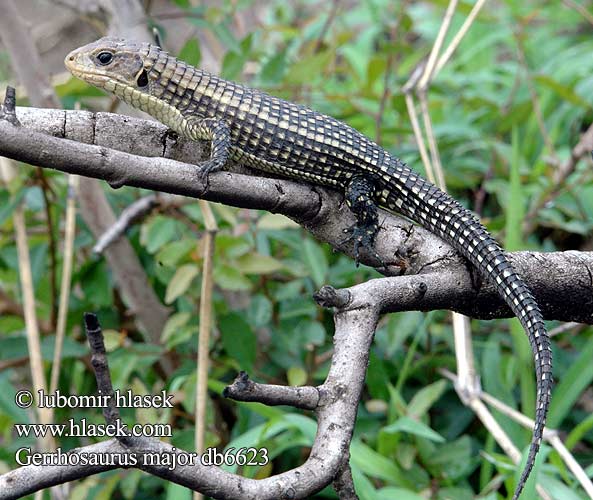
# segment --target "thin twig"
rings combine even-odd
[[[206,407],[208,399],[207,386],[208,381],[209,351],[212,316],[213,265],[215,246],[215,239],[218,229],[217,224],[209,203],[203,199],[198,201],[203,215],[206,229],[204,236],[203,259],[203,273],[200,298],[199,315],[198,349],[197,360],[195,437],[195,448],[197,453],[202,453],[205,447],[206,419]],[[203,496],[199,493],[194,493],[194,500],[198,500]]]
[[[420,127],[417,114],[414,103],[413,98],[411,93],[405,93],[405,100],[416,143],[420,154],[421,158],[428,180],[434,184],[436,182],[430,162]]]
[[[557,161],[558,157],[552,140],[546,126],[538,94],[534,84],[531,72],[527,63],[523,41],[524,32],[521,26],[518,32],[515,32],[515,37],[517,49],[518,60],[520,65],[523,69],[526,76],[526,80],[537,124],[549,154]]]
[[[549,443],[553,446],[569,469],[572,472],[591,499],[593,499],[593,483],[587,474],[575,459],[573,455],[566,447],[558,435],[555,433],[548,438]]]
[[[468,317],[453,311],[452,317],[459,386],[465,391],[475,392],[480,387],[475,367],[471,335],[471,325]],[[417,92],[432,161],[428,166],[440,189],[445,192],[447,191],[445,177],[428,107],[428,101],[427,94],[429,86],[439,69],[432,70],[428,67],[431,63],[430,57],[420,82]],[[434,45],[431,51],[431,58],[433,58],[433,65],[441,48],[439,44],[443,42],[456,7],[456,2],[452,0]],[[465,31],[460,30],[457,36],[449,47],[450,51],[440,58],[441,67],[445,64],[455,48],[454,43],[458,43],[472,23],[464,23]],[[469,398],[470,403],[477,414],[482,414],[481,418],[486,422],[490,421],[489,415],[485,415],[479,404],[474,404],[473,399]],[[508,446],[508,439],[500,438],[501,442]]]
[[[593,25],[593,15],[584,7],[576,2],[572,0],[563,0],[563,2],[566,6],[575,10],[583,16],[589,23]]]
[[[149,213],[155,206],[158,202],[157,196],[154,192],[135,201],[122,210],[114,224],[110,225],[108,229],[98,238],[92,250],[97,254],[103,254],[109,246],[120,239],[132,225],[136,223]]]
[[[460,380],[452,373],[444,369],[438,371],[444,376],[453,382],[460,398],[466,405],[472,409],[505,453],[516,464],[520,462],[521,458],[521,453],[494,417],[480,398],[485,399],[485,395],[482,391],[476,392],[467,392],[467,388],[461,387]],[[553,500],[547,492],[541,485],[537,484],[536,489],[539,495],[545,500]]]
[[[379,105],[379,110],[376,116],[376,129],[375,142],[381,144],[382,137],[381,136],[382,124],[388,98],[391,93],[389,84],[396,58],[394,51],[390,49],[387,58],[385,71],[383,81],[383,90]],[[409,0],[405,0],[399,7],[399,13],[394,24],[391,27],[389,31],[389,42],[393,42],[400,32],[399,28],[405,12],[407,11],[407,5]]]
[[[469,30],[486,1],[487,0],[478,0],[474,5],[461,27],[447,48],[438,60],[436,67],[434,71],[433,78],[436,76],[448,61]]]
[[[358,500],[358,496],[355,489],[351,469],[349,462],[349,454],[344,458],[344,463],[342,468],[334,481],[333,486],[338,496],[339,500]]]
[[[314,48],[313,53],[318,53],[321,49],[325,37],[328,31],[336,16],[339,9],[340,0],[332,0],[332,5],[329,13],[324,24],[321,29]]]
[[[227,386],[223,392],[223,397],[231,398],[237,401],[253,402],[257,401],[269,406],[284,405],[288,405],[305,410],[315,410],[318,406],[320,399],[319,388],[310,386],[285,386],[266,384],[260,384],[252,381],[249,377],[247,373],[242,371],[237,376],[231,385]]]
[[[47,392],[47,385],[44,374],[39,331],[36,314],[34,288],[26,229],[23,204],[18,204],[13,213],[13,218],[19,265],[19,270],[23,300],[23,307],[27,336],[27,340],[30,362],[30,369],[36,403],[40,394]],[[9,184],[16,174],[10,160],[0,157],[0,176],[5,184]],[[35,404],[40,424],[48,425],[52,420],[52,411],[44,405]],[[41,438],[42,448],[47,451],[55,447],[54,439],[47,435]]]
[[[85,330],[88,340],[91,353],[91,362],[95,375],[98,395],[108,398],[107,404],[102,406],[102,411],[107,425],[118,427],[118,423],[121,419],[118,405],[116,400],[111,378],[102,329],[96,315],[92,313],[84,313]],[[133,443],[131,436],[117,433],[116,438],[122,445],[129,446]]]
[[[375,137],[375,141],[377,144],[381,144],[382,138],[382,124],[388,96],[390,95],[389,81],[392,73],[395,56],[391,51],[387,58],[387,59],[383,82],[383,90],[379,105],[379,110],[376,116],[375,125],[376,130]]]
[[[593,125],[591,125],[581,136],[578,143],[572,148],[570,156],[565,162],[559,163],[553,175],[551,186],[542,193],[524,218],[523,231],[524,234],[529,234],[533,232],[537,224],[537,214],[541,209],[561,194],[566,182],[568,178],[575,170],[579,162],[585,158],[588,162],[590,153],[593,148]]]
[[[54,393],[58,386],[61,363],[62,349],[65,336],[66,325],[71,285],[71,279],[73,263],[76,215],[76,193],[78,186],[78,176],[71,174],[68,178],[68,188],[63,255],[62,273],[60,291],[60,299],[57,322],[53,361],[50,384],[50,393]]]
[[[436,184],[442,190],[446,191],[446,183],[437,143],[429,113],[426,93],[421,89],[418,96],[420,104],[421,113],[423,117],[423,121],[432,161],[430,164],[434,168],[433,177],[436,178]]]
[[[441,49],[447,32],[453,17],[458,1],[459,0],[451,0],[446,11],[438,33],[432,48],[422,76],[419,81],[417,88],[421,91],[427,88],[432,79],[436,64],[438,55]]]
[[[550,330],[549,331],[549,337],[553,337],[571,330],[576,329],[581,329],[587,327],[587,325],[581,323],[575,322],[568,322],[564,324]]]
[[[50,316],[50,322],[52,326],[56,325],[57,301],[57,248],[56,237],[54,229],[54,222],[51,210],[51,203],[49,195],[51,188],[42,169],[38,169],[36,173],[40,181],[42,194],[44,199],[44,207],[47,226],[47,233],[49,244],[49,257],[50,263],[49,272],[50,294],[49,300]]]
[[[589,493],[592,499],[593,484],[582,468],[576,461],[569,451],[564,445],[558,436],[558,432],[554,429],[544,428],[543,438],[551,444],[558,451],[565,463],[577,478],[585,490]],[[523,426],[527,428],[533,428],[534,424],[533,420],[514,409],[487,393],[482,392],[479,397],[503,414],[509,417]]]

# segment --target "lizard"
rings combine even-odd
[[[65,66],[75,77],[115,95],[133,107],[146,112],[181,136],[191,140],[210,141],[210,158],[200,165],[199,176],[206,181],[209,174],[221,169],[231,160],[262,171],[343,191],[347,205],[358,221],[351,231],[357,265],[360,248],[371,249],[379,229],[378,207],[401,214],[440,237],[465,257],[496,290],[520,321],[527,335],[535,362],[537,387],[535,419],[527,460],[512,498],[517,500],[533,467],[541,443],[551,396],[552,380],[552,356],[550,340],[538,305],[531,291],[509,262],[503,250],[476,217],[453,198],[416,173],[403,162],[347,124],[306,107],[218,77],[175,58],[155,44],[105,37],[70,52],[65,59]]]

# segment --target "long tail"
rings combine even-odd
[[[389,167],[390,177],[388,195],[382,202],[386,207],[405,215],[448,242],[474,265],[487,280],[494,285],[497,291],[520,321],[528,337],[535,363],[537,387],[536,410],[535,423],[527,463],[521,475],[512,500],[517,500],[533,467],[541,442],[550,401],[552,384],[552,355],[550,341],[540,310],[529,288],[515,271],[507,259],[504,252],[473,214],[448,195],[420,177],[397,159],[393,158],[393,162]]]

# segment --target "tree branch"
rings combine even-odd
[[[321,397],[317,388],[308,386],[291,387],[276,385],[256,383],[249,379],[248,375],[242,371],[231,384],[224,389],[223,396],[229,398],[239,401],[251,402],[258,401],[270,406],[279,405],[289,405],[298,408],[308,410],[314,410],[318,405]]]
[[[61,465],[26,465],[0,476],[0,499],[17,498],[54,485],[64,483],[123,466],[137,467],[149,473],[219,499],[274,500],[281,498],[308,498],[339,477],[345,489],[349,482],[343,460],[347,457],[365,377],[370,348],[379,316],[377,308],[371,304],[362,308],[337,311],[332,361],[326,381],[316,390],[320,397],[315,407],[318,425],[316,436],[309,457],[303,465],[289,471],[261,480],[243,478],[197,460],[195,464],[184,465],[180,458],[187,458],[189,453],[154,439],[132,437],[122,441],[112,440],[65,452],[57,451],[45,457],[57,459],[61,455]],[[99,387],[106,393],[112,392],[100,328],[94,314],[85,317]],[[152,454],[175,456],[176,466],[149,463],[147,457]],[[79,461],[81,455],[88,457],[100,456],[116,462],[98,466],[90,466]],[[118,419],[117,411],[111,408],[104,414],[108,423]],[[265,393],[264,386],[260,384],[260,390]],[[133,464],[131,456],[138,462]]]
[[[500,298],[492,285],[472,282],[471,275],[454,269],[415,275],[374,279],[346,289],[335,290],[331,287],[323,287],[315,297],[319,305],[357,307],[370,302],[376,302],[382,313],[416,310],[426,311],[442,309],[455,311],[477,319],[489,319],[513,316],[512,312]],[[545,318],[593,324],[593,252],[566,251],[553,253],[515,252],[509,254],[509,260],[533,290]],[[361,302],[354,303],[353,295]]]
[[[0,154],[40,166],[103,179],[115,186],[128,185],[196,197],[240,207],[261,209],[286,215],[305,227],[319,239],[352,256],[352,245],[344,242],[344,230],[356,222],[339,193],[321,188],[291,181],[243,174],[249,170],[233,164],[228,170],[211,175],[208,190],[200,181],[194,165],[206,157],[204,143],[175,139],[165,126],[158,123],[103,113],[27,109],[18,108],[18,116],[24,127],[17,128],[0,120]],[[447,308],[479,318],[507,317],[512,315],[491,287],[474,277],[463,259],[447,244],[434,235],[402,218],[381,211],[382,227],[376,243],[377,253],[387,265],[386,275],[419,275],[385,281],[384,285],[386,295],[374,294],[381,297],[383,311]],[[536,296],[546,318],[593,323],[593,252],[568,252],[546,253],[517,252],[508,255]],[[92,139],[93,145],[56,138],[27,129],[33,125],[38,130],[43,130],[60,137]],[[372,265],[375,257],[365,254],[361,262]],[[410,292],[421,283],[426,287],[426,293]],[[366,286],[377,287],[379,282],[372,281]]]

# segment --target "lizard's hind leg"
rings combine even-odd
[[[359,175],[353,177],[350,181],[345,190],[345,197],[347,205],[356,217],[357,221],[356,225],[346,230],[350,235],[346,241],[354,240],[354,254],[356,265],[359,265],[360,250],[361,246],[377,259],[384,267],[384,264],[376,252],[373,247],[376,235],[379,229],[378,216],[378,209],[375,199],[375,186],[372,180],[365,176]]]

